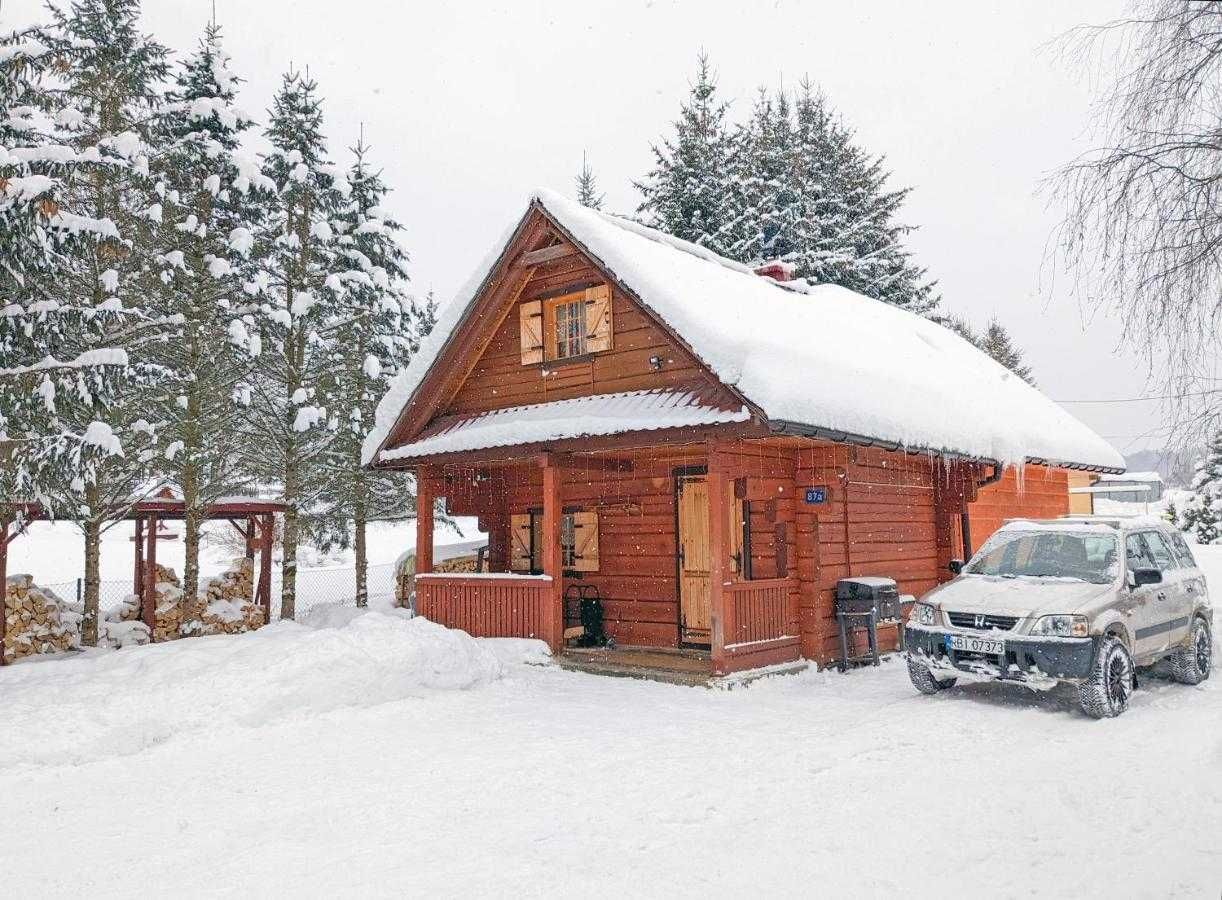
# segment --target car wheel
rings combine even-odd
[[[1087,679],[1079,686],[1079,702],[1085,714],[1097,719],[1118,716],[1127,709],[1134,687],[1134,666],[1128,650],[1120,639],[1110,635],[1103,638]]]
[[[1194,619],[1187,644],[1176,649],[1170,658],[1172,675],[1177,681],[1187,684],[1196,685],[1207,679],[1210,673],[1212,660],[1212,645],[1210,629],[1205,621],[1199,617]]]
[[[956,679],[939,680],[934,677],[929,667],[909,659],[907,663],[910,679],[915,688],[923,694],[936,694],[945,689],[955,685]]]

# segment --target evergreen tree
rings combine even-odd
[[[1014,346],[1006,329],[994,317],[980,340],[980,348],[998,362],[1029,383],[1034,385],[1035,381],[1030,367],[1024,363],[1022,352]]]
[[[172,336],[152,347],[148,356],[170,374],[156,407],[161,450],[158,466],[180,486],[185,507],[183,592],[185,608],[192,609],[198,588],[200,535],[206,507],[222,495],[235,492],[247,479],[238,461],[246,438],[241,427],[250,387],[251,354],[260,348],[250,333],[255,317],[243,313],[243,280],[251,266],[250,252],[257,223],[256,192],[271,187],[238,149],[243,136],[253,123],[234,106],[239,81],[232,73],[216,26],[209,26],[196,52],[180,67],[159,114],[163,147],[153,166],[157,199],[145,212],[154,227],[154,247],[144,266],[149,307],[174,324]]]
[[[137,269],[148,248],[148,160],[154,150],[151,124],[159,84],[167,72],[166,49],[140,32],[137,0],[76,0],[65,7],[50,6],[51,24],[10,37],[3,65],[5,110],[3,166],[5,228],[3,277],[7,308],[0,318],[0,339],[6,367],[0,374],[0,408],[4,409],[3,429],[14,446],[11,477],[55,509],[72,513],[85,534],[84,644],[97,643],[100,535],[121,515],[148,474],[153,427],[146,417],[147,393],[162,377],[162,369],[143,358],[149,344],[164,337],[165,322],[146,311]]]
[[[697,78],[674,124],[675,135],[652,147],[655,164],[646,179],[635,184],[644,199],[637,210],[646,224],[719,253],[727,253],[736,216],[733,206],[732,178],[737,151],[736,140],[727,120],[728,106],[717,98],[715,77],[706,55],[702,54],[698,60]]]
[[[1185,531],[1194,535],[1197,542],[1201,544],[1222,543],[1222,430],[1211,440],[1205,456],[1197,465],[1190,493],[1179,511],[1179,525]]]
[[[390,381],[418,349],[422,324],[432,326],[433,309],[417,303],[407,291],[408,256],[398,241],[402,228],[382,206],[389,189],[367,161],[368,148],[361,140],[353,150],[354,161],[347,178],[352,190],[335,223],[347,270],[342,276],[348,288],[345,298],[347,309],[335,331],[324,389],[331,401],[333,438],[327,452],[327,494],[320,524],[321,545],[354,546],[356,603],[362,608],[368,604],[366,530],[369,521],[413,518],[414,498],[409,480],[404,474],[370,470],[361,465],[362,440],[373,423],[375,410]]]
[[[762,90],[757,99],[749,122],[739,135],[740,148],[731,191],[736,217],[726,231],[732,240],[727,249],[734,258],[754,265],[775,259],[795,265],[805,241],[805,227],[809,222],[805,196],[798,181],[799,172],[789,100],[783,92],[774,98]]]
[[[343,172],[329,162],[323,134],[321,104],[315,82],[294,72],[286,74],[274,99],[266,132],[272,149],[263,157],[262,172],[274,188],[262,211],[255,244],[258,269],[247,286],[262,350],[253,389],[249,421],[249,470],[264,481],[280,485],[287,508],[284,514],[281,617],[295,618],[297,552],[303,516],[313,511],[326,490],[319,466],[335,433],[328,427],[327,371],[332,359],[330,344],[348,309],[346,273],[350,270],[336,224],[350,189]]]
[[[606,195],[599,193],[595,175],[589,164],[585,153],[583,151],[583,159],[581,171],[575,180],[577,191],[577,201],[585,206],[600,211]]]
[[[1024,363],[1022,352],[1015,347],[1007,332],[996,318],[991,319],[989,326],[983,334],[976,332],[968,321],[960,316],[952,315],[935,317],[938,323],[951,330],[1029,383],[1035,385],[1035,381],[1030,367]]]

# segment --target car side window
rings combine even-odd
[[[1169,546],[1158,532],[1146,532],[1144,536],[1146,544],[1153,559],[1156,568],[1162,571],[1166,571],[1180,567]]]
[[[1133,571],[1139,569],[1156,568],[1154,561],[1148,550],[1142,534],[1131,534],[1126,537],[1126,555],[1128,563],[1128,570]]]
[[[1182,565],[1186,568],[1197,568],[1197,564],[1189,546],[1187,542],[1181,534],[1177,532],[1171,532],[1169,536],[1172,547],[1179,559]]]

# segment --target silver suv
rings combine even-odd
[[[1117,716],[1126,709],[1136,683],[1135,667],[1150,666],[1167,657],[1175,679],[1193,685],[1208,678],[1211,666],[1211,609],[1203,575],[1182,535],[1157,519],[1086,517],[1039,521],[1010,521],[994,534],[966,565],[952,560],[951,569],[958,577],[930,591],[914,606],[905,630],[908,670],[915,688],[932,695],[962,680],[1009,680],[1036,689],[1047,689],[1062,681],[1077,684],[1082,710],[1094,718]]]

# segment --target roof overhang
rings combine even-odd
[[[785,420],[774,420],[769,423],[771,433],[815,438],[834,442],[914,454],[936,455],[941,457],[989,464],[996,466],[1003,465],[1002,461],[942,448],[905,445],[901,442],[868,436]],[[1115,474],[1123,473],[1124,469],[1072,462],[1056,461],[1033,457],[1024,459],[1025,464],[1039,465],[1054,468]]]

